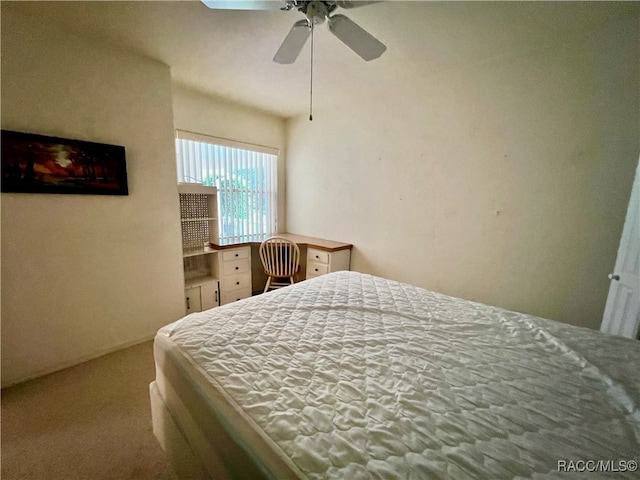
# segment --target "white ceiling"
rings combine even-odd
[[[52,26],[76,33],[95,41],[108,43],[160,61],[170,66],[173,80],[208,94],[253,106],[283,117],[305,114],[309,107],[309,43],[294,65],[279,65],[271,60],[293,23],[303,17],[299,12],[210,10],[198,1],[42,2],[2,2],[2,7],[18,10]],[[322,99],[324,105],[348,96],[359,95],[366,101],[377,98],[390,88],[402,88],[402,82],[440,73],[445,70],[463,67],[471,62],[483,62],[495,57],[520,54],[578,38],[596,25],[613,16],[634,14],[635,9],[616,2],[409,2],[388,1],[341,11],[384,43],[388,50],[378,59],[366,63],[323,27],[316,29],[314,63],[314,99]]]

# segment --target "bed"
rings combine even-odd
[[[635,468],[640,455],[640,342],[452,297],[383,278],[352,272],[336,272],[211,310],[191,314],[159,330],[153,344],[157,376],[150,386],[154,431],[180,479],[355,479],[578,478],[575,472],[599,472],[592,478],[639,478]]]

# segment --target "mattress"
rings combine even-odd
[[[337,272],[238,302],[188,316],[161,329],[154,340],[157,375],[154,386],[194,456],[202,463],[203,478],[391,479],[502,478],[576,478],[576,472],[597,472],[597,478],[639,478],[633,467],[640,457],[640,342],[456,298],[390,280],[354,272]]]

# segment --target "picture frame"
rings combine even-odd
[[[128,195],[125,147],[121,146],[84,141],[6,130],[0,130],[2,176],[1,185],[1,192],[109,195]]]

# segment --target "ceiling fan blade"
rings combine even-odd
[[[295,62],[311,33],[310,26],[306,19],[295,22],[273,59],[276,62],[282,64],[291,64]]]
[[[379,57],[386,51],[386,46],[347,17],[340,14],[330,16],[328,23],[329,30],[357,54],[366,61],[370,61]]]
[[[337,0],[333,2],[339,7],[347,9],[359,7],[375,3],[381,3],[383,0]]]
[[[281,10],[286,5],[286,1],[274,0],[201,0],[203,4],[212,9],[248,10]]]

